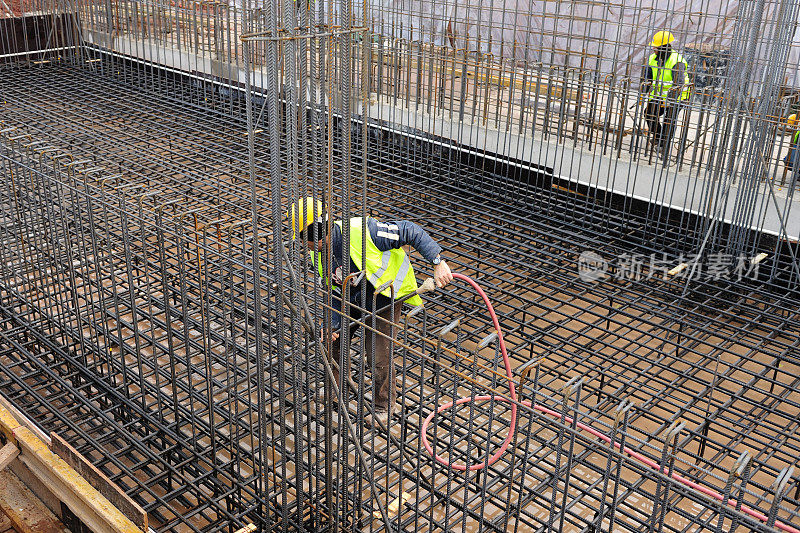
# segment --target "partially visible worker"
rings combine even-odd
[[[789,171],[797,170],[800,166],[800,130],[797,126],[797,114],[791,114],[787,119],[787,124],[790,130],[794,130],[787,154],[783,161]]]
[[[405,301],[413,306],[422,305],[415,274],[403,246],[410,245],[433,266],[435,283],[441,289],[453,280],[450,268],[441,256],[442,248],[417,224],[403,220],[381,222],[369,216],[366,221],[366,236],[363,231],[361,217],[350,218],[350,240],[348,250],[343,250],[342,220],[332,223],[332,232],[328,233],[321,202],[310,197],[302,198],[286,212],[293,231],[293,239],[301,239],[308,244],[311,264],[316,266],[317,273],[324,282],[326,271],[331,273],[331,283],[334,287],[333,309],[341,308],[343,276],[343,259],[348,259],[350,273],[364,272],[364,276],[353,277],[349,285],[349,304],[346,308],[347,333],[351,339],[360,324],[354,321],[362,319],[367,326],[372,327],[371,313],[376,309],[375,332],[366,330],[364,348],[370,365],[373,352],[375,372],[372,379],[376,418],[385,426],[395,407],[396,393],[394,366],[392,357],[396,331],[391,321],[398,319],[403,306],[402,297],[412,295]],[[343,319],[339,312],[333,311],[331,330],[322,333],[332,340],[331,356],[335,361],[339,354]],[[333,262],[329,270],[325,268],[328,254],[322,251],[332,249]],[[365,298],[362,302],[362,283],[366,283]],[[365,244],[366,255],[362,258],[362,244]],[[371,415],[367,421],[374,426]],[[335,378],[339,382],[338,370]]]
[[[659,31],[653,37],[651,44],[653,52],[649,55],[647,65],[644,66],[642,77],[641,92],[646,94],[647,104],[644,115],[651,135],[650,142],[657,151],[664,153],[669,147],[677,124],[678,116],[690,94],[687,62],[673,47],[674,37],[670,31]]]

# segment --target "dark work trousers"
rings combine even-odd
[[[684,106],[682,102],[673,101],[666,105],[661,105],[660,101],[656,100],[649,101],[645,110],[645,120],[649,130],[653,138],[653,142],[661,148],[668,148],[676,129],[679,115]],[[661,120],[662,115],[664,117],[663,124]]]
[[[376,412],[387,412],[391,406],[393,410],[396,399],[395,374],[393,359],[393,345],[396,338],[397,328],[392,326],[392,319],[399,320],[403,302],[392,304],[391,299],[379,294],[376,301],[376,309],[387,308],[378,313],[374,319],[371,312],[363,313],[360,309],[352,308],[343,318],[342,323],[348,323],[349,336],[351,340],[360,325],[349,319],[363,320],[367,327],[364,332],[364,343],[367,369],[372,368],[372,357],[374,352],[375,371],[372,378]],[[331,353],[335,361],[339,360],[342,332],[340,331],[340,337],[332,343]],[[367,306],[360,306],[372,311],[372,291],[367,292]],[[334,298],[334,305],[340,305],[340,300]],[[354,288],[355,294],[360,294],[360,289]],[[337,382],[339,377],[336,372]]]

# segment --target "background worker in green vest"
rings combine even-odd
[[[326,246],[332,249],[333,263],[330,267],[331,283],[334,288],[333,309],[341,308],[341,286],[343,282],[343,260],[349,260],[351,273],[364,271],[364,276],[349,284],[349,301],[352,305],[347,313],[348,333],[351,339],[359,325],[350,320],[364,317],[371,328],[371,315],[363,315],[362,308],[370,313],[376,308],[375,333],[367,331],[365,335],[365,352],[368,358],[374,357],[373,393],[376,417],[385,427],[395,407],[396,395],[392,346],[396,335],[396,328],[392,327],[392,318],[397,321],[404,302],[392,302],[392,290],[386,283],[392,284],[395,301],[416,292],[418,287],[413,268],[402,246],[410,245],[433,267],[435,284],[441,288],[450,283],[453,278],[449,267],[441,256],[442,248],[417,223],[401,220],[384,223],[368,216],[366,223],[366,235],[362,235],[362,221],[360,217],[350,219],[350,240],[348,250],[343,250],[344,246],[340,221],[335,221],[330,234],[326,233],[327,225],[325,221],[321,202],[309,197],[300,199],[286,214],[293,229],[293,238],[306,241],[310,256],[310,264],[314,265],[321,279],[325,279]],[[343,318],[338,312],[333,312],[331,332],[324,332],[332,341],[331,355],[338,359]],[[423,305],[421,298],[416,294],[405,301],[413,306]],[[362,301],[361,283],[366,283],[366,299]],[[362,258],[362,241],[366,237],[366,257]],[[386,287],[376,296],[375,289]]]
[[[689,81],[686,61],[672,46],[675,37],[668,31],[659,31],[654,36],[651,44],[654,48],[643,70],[641,92],[647,94],[647,105],[645,111],[645,119],[652,137],[651,142],[655,149],[664,153],[669,146],[677,124],[678,116],[690,94]],[[662,124],[661,116],[665,117]]]
[[[788,152],[784,160],[784,164],[789,171],[797,170],[800,166],[800,129],[797,129],[797,114],[791,114],[787,120],[788,127],[795,130],[792,135]]]

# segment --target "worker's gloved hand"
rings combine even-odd
[[[434,279],[438,288],[443,288],[453,280],[453,276],[451,271],[445,260],[442,260],[439,264],[435,266],[434,271]]]
[[[323,333],[320,340],[323,345],[326,341],[326,337],[330,339],[331,342],[335,342],[339,337],[339,333],[338,331],[334,331],[327,335]]]

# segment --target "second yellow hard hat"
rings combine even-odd
[[[674,41],[674,37],[672,33],[668,31],[658,31],[653,37],[651,45],[655,47],[662,46],[666,44],[670,44]]]

